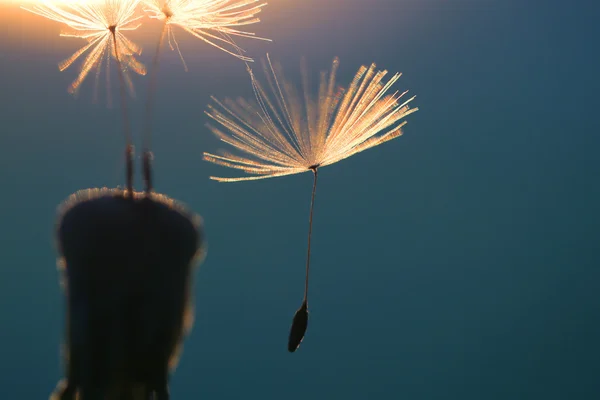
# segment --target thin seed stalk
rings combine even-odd
[[[308,309],[308,290],[309,278],[310,260],[311,238],[314,204],[317,182],[317,165],[310,168],[314,174],[313,188],[312,192],[309,219],[308,242],[305,284],[304,299],[300,307],[294,315],[288,339],[288,351],[292,353],[296,351],[299,347],[304,338],[307,329],[309,316]]]
[[[145,107],[145,113],[143,137],[143,150],[144,154],[143,159],[143,169],[146,193],[149,193],[152,189],[151,164],[152,157],[151,148],[152,124],[152,118],[154,106],[154,101],[156,89],[160,55],[162,46],[167,29],[168,18],[166,18],[159,38],[153,59],[150,75],[147,99]]]
[[[123,126],[126,143],[126,185],[128,193],[133,197],[133,150],[132,137],[129,116],[127,106],[127,102],[125,84],[125,79],[123,73],[121,61],[119,55],[116,34],[116,27],[112,27],[111,30],[113,41],[115,56],[119,78],[121,110],[122,110]]]
[[[309,219],[308,241],[307,250],[306,272],[305,281],[305,285],[304,298],[303,303],[307,305],[307,301],[309,281],[310,260],[311,242],[312,226],[314,205],[317,183],[317,179],[318,175],[317,172],[317,168],[313,168],[314,179],[311,200]]]

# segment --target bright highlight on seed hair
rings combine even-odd
[[[146,6],[144,10],[150,18],[163,21],[163,25],[153,58],[148,90],[148,95],[145,107],[145,114],[143,132],[143,165],[145,185],[148,192],[152,189],[151,165],[152,155],[151,148],[152,122],[161,49],[166,35],[170,50],[176,50],[186,71],[188,68],[177,41],[173,27],[177,26],[182,30],[201,40],[242,60],[247,63],[253,61],[250,57],[244,56],[244,50],[235,44],[233,36],[252,38],[271,41],[267,39],[258,37],[253,33],[241,30],[239,27],[256,23],[260,21],[256,16],[266,4],[255,0],[143,0]]]
[[[197,38],[213,46],[245,61],[253,61],[249,57],[242,55],[243,50],[234,43],[233,36],[271,41],[257,36],[253,33],[241,30],[240,27],[257,23],[261,20],[257,16],[262,10],[266,3],[254,0],[144,0],[145,6],[144,11],[153,19],[164,21],[163,35],[166,34],[170,48],[177,51],[186,71],[187,66],[181,52],[173,30],[175,26]]]
[[[146,68],[136,60],[142,49],[125,37],[122,32],[134,30],[139,27],[144,14],[138,12],[140,3],[144,4],[143,10],[150,18],[164,21],[153,59],[148,94],[146,102],[143,135],[143,172],[146,192],[152,191],[151,162],[152,158],[151,147],[152,121],[158,68],[161,48],[166,35],[171,50],[177,50],[186,72],[187,67],[172,27],[177,26],[197,38],[246,62],[254,61],[249,57],[244,55],[244,50],[235,43],[233,37],[251,38],[270,41],[245,30],[241,27],[259,22],[258,15],[266,4],[257,0],[100,0],[92,2],[79,2],[57,5],[50,1],[45,1],[41,4],[21,8],[66,25],[71,29],[60,36],[84,38],[88,43],[70,57],[59,64],[59,69],[63,71],[70,66],[85,53],[88,53],[83,62],[78,76],[69,87],[69,93],[77,94],[83,82],[92,70],[96,70],[96,92],[103,65],[106,64],[106,80],[108,93],[110,78],[110,62],[112,57],[116,62],[119,76],[124,129],[127,143],[126,149],[127,167],[127,187],[132,193],[132,168],[133,148],[130,125],[125,96],[127,89],[133,96],[135,91],[128,71],[146,75]],[[110,105],[110,93],[107,97]]]
[[[137,29],[141,24],[138,20],[143,17],[134,15],[139,4],[138,0],[105,0],[99,3],[77,3],[58,6],[50,2],[24,9],[58,22],[63,23],[73,31],[69,33],[62,33],[61,36],[76,37],[87,40],[88,44],[83,47],[59,65],[61,71],[68,67],[85,52],[91,49],[81,67],[79,76],[71,85],[69,89],[70,93],[76,93],[83,81],[92,69],[96,68],[96,83],[101,72],[103,62],[106,62],[107,89],[109,81],[109,68],[111,57],[116,62],[119,79],[120,95],[124,134],[126,141],[126,168],[127,188],[129,193],[133,194],[133,151],[132,136],[127,105],[126,92],[127,88],[133,94],[133,85],[127,71],[132,70],[141,75],[145,75],[146,71],[144,66],[136,60],[135,56],[141,54],[141,49],[123,35],[120,31],[129,31]]]
[[[251,176],[233,177],[210,177],[221,182],[234,182],[263,179],[312,171],[314,176],[310,210],[304,299],[294,318],[287,348],[291,353],[298,348],[304,336],[308,321],[307,301],[309,276],[312,221],[318,168],[332,164],[401,136],[406,116],[419,110],[408,106],[415,96],[403,100],[407,92],[388,92],[402,74],[394,74],[387,82],[383,81],[388,71],[376,69],[376,65],[361,66],[348,87],[344,88],[337,86],[335,77],[340,61],[335,57],[330,73],[321,72],[317,94],[311,93],[307,68],[304,61],[301,65],[302,88],[298,89],[284,77],[281,65],[272,62],[267,54],[267,61],[262,63],[267,80],[266,87],[250,72],[257,101],[226,99],[222,102],[213,97],[214,105],[209,105],[206,113],[217,125],[209,124],[209,128],[219,139],[235,148],[239,154],[224,152],[219,155],[204,152],[204,160],[213,163],[242,171]]]
[[[133,96],[134,90],[128,71],[132,71],[141,75],[145,75],[147,69],[135,59],[141,52],[141,48],[124,36],[123,32],[137,29],[141,24],[142,15],[136,15],[138,0],[105,0],[97,2],[87,2],[67,3],[58,5],[51,2],[45,2],[22,8],[33,13],[66,25],[67,29],[59,35],[63,37],[73,37],[85,39],[88,43],[77,51],[70,57],[59,63],[59,69],[63,71],[70,67],[73,63],[87,53],[80,67],[79,74],[69,87],[68,91],[73,94],[77,94],[81,85],[92,70],[96,70],[96,89],[104,64],[106,65],[106,79],[108,88],[110,76],[110,62],[112,57],[120,65],[127,89]]]

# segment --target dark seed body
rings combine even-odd
[[[295,352],[299,347],[305,335],[307,329],[308,319],[308,315],[307,304],[304,302],[300,308],[295,313],[290,331],[288,343],[288,352]]]
[[[67,310],[66,354],[67,374],[66,385],[55,390],[54,399],[101,400],[129,400],[168,399],[168,375],[177,360],[177,351],[186,333],[191,327],[193,308],[191,287],[193,265],[201,251],[202,235],[198,219],[167,197],[155,194],[146,195],[138,193],[131,197],[121,190],[93,189],[79,192],[68,200],[58,224],[57,239],[64,266],[64,279],[66,286]]]

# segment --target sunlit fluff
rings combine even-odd
[[[245,154],[240,156],[224,152],[220,155],[204,153],[204,160],[241,171],[254,176],[232,178],[210,177],[216,181],[229,182],[260,179],[301,173],[331,164],[400,136],[405,122],[400,120],[419,109],[408,107],[414,96],[402,102],[402,98],[407,92],[386,93],[402,74],[397,73],[384,83],[385,70],[376,71],[376,65],[361,66],[347,89],[337,87],[335,79],[339,61],[336,57],[330,73],[321,72],[318,93],[310,94],[307,69],[302,65],[302,88],[300,92],[284,77],[281,67],[268,62],[263,64],[270,93],[252,76],[257,102],[249,102],[243,99],[219,101],[213,97],[217,107],[210,104],[206,113],[227,132],[209,124],[209,128],[219,139]]]
[[[195,37],[205,42],[245,61],[252,61],[252,59],[241,54],[245,51],[236,45],[232,38],[234,36],[268,40],[257,36],[253,33],[237,29],[242,26],[256,23],[260,21],[256,16],[266,4],[255,0],[145,0],[144,2],[147,6],[144,11],[152,18],[164,21],[170,48],[177,51],[186,69],[186,64],[171,26],[178,26]]]
[[[58,5],[51,2],[28,6],[23,8],[36,14],[64,24],[70,29],[61,33],[62,37],[75,37],[85,39],[88,43],[71,56],[59,64],[59,70],[64,71],[86,52],[88,53],[81,65],[79,74],[67,90],[75,95],[92,69],[96,69],[96,87],[104,63],[106,63],[106,72],[107,88],[110,80],[109,66],[111,57],[115,58],[121,65],[124,80],[129,92],[133,94],[133,84],[127,71],[131,70],[140,75],[146,75],[145,67],[134,58],[141,53],[141,48],[136,45],[124,36],[121,32],[135,30],[142,24],[138,21],[143,17],[135,14],[139,0],[105,0],[97,2],[77,2]]]

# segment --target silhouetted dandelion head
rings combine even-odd
[[[167,393],[169,372],[175,367],[184,336],[190,331],[193,321],[193,301],[192,297],[193,267],[203,255],[205,247],[200,219],[176,202],[166,196],[153,193],[131,193],[117,189],[90,189],[77,192],[68,199],[61,208],[57,232],[57,238],[61,259],[59,263],[62,272],[67,301],[66,360],[66,380],[59,385],[55,393],[56,399],[69,398],[60,396],[77,393],[83,398],[115,399],[120,398],[147,398],[154,393],[160,397]],[[132,392],[142,393],[143,397],[130,397]]]

